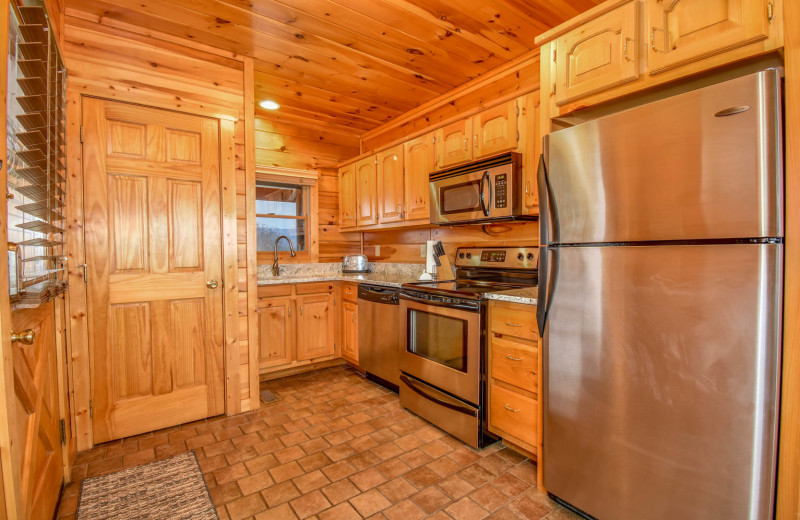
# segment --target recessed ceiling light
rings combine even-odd
[[[280,105],[276,102],[272,100],[265,100],[259,103],[259,104],[261,108],[269,110],[275,110],[281,107],[280,106]]]

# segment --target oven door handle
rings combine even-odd
[[[490,211],[492,203],[492,195],[491,182],[490,175],[487,169],[483,174],[480,182],[480,186],[479,199],[482,211],[486,217],[490,216]],[[489,204],[487,205],[485,197],[485,186],[488,185],[489,189]],[[486,181],[490,181],[487,183]]]
[[[448,302],[424,299],[405,292],[400,292],[400,299],[402,299],[427,305],[451,308],[473,312],[479,312],[481,303],[477,302],[473,305],[455,302]]]
[[[424,398],[444,407],[451,409],[460,413],[474,417],[477,417],[477,410],[446,401],[430,394],[426,392],[421,388],[417,386],[415,382],[410,378],[401,373],[400,378],[410,389]]]

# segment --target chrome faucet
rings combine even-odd
[[[289,245],[290,253],[290,257],[295,257],[296,253],[290,238],[284,235],[278,236],[275,241],[274,252],[274,259],[272,267],[273,276],[279,276],[278,243],[281,239],[285,239]]]

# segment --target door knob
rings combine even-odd
[[[210,280],[206,282],[206,286],[211,289],[214,289],[218,287],[218,283],[217,280]]]
[[[35,335],[35,331],[32,329],[28,329],[18,333],[11,333],[11,343],[19,342],[27,345],[31,345],[34,343]]]

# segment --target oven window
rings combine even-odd
[[[465,373],[467,372],[468,332],[468,323],[464,320],[412,309],[408,309],[408,352],[415,354],[435,362]]]
[[[481,211],[480,202],[480,180],[477,180],[440,188],[440,199],[439,203],[440,213],[444,215],[457,213]]]

